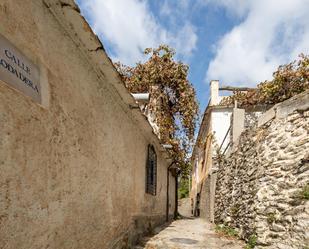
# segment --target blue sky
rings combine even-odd
[[[182,60],[190,66],[189,78],[196,90],[202,112],[207,104],[209,96],[209,80],[214,79],[220,80],[220,84],[239,86],[253,86],[262,81],[271,78],[272,73],[279,65],[287,63],[295,59],[302,52],[309,55],[309,0],[76,0],[83,14],[103,43],[108,54],[115,61],[119,61],[132,66],[136,62],[145,60],[142,52],[145,47],[155,47],[163,43],[167,44],[175,48],[177,53],[177,59]]]

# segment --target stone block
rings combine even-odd
[[[277,111],[276,117],[280,119],[283,118],[285,118],[290,114],[297,110],[302,111],[308,110],[309,108],[309,91],[306,91],[289,99],[277,105],[276,113]]]
[[[274,108],[272,108],[270,109],[263,114],[258,118],[258,127],[260,127],[267,123],[268,122],[276,117],[276,112]]]
[[[303,116],[299,113],[298,113],[292,112],[294,113],[290,113],[287,118],[288,121],[293,121],[297,119],[302,117]]]
[[[309,117],[309,110],[307,111],[306,111],[303,113],[304,117]]]
[[[303,135],[305,135],[307,132],[301,127],[298,128],[292,132],[291,136],[296,137]]]
[[[309,137],[305,137],[296,142],[295,146],[297,147],[301,146],[305,144],[309,144]]]
[[[277,232],[281,232],[285,231],[285,227],[281,225],[274,223],[273,223],[271,227],[271,230]]]

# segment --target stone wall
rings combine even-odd
[[[309,93],[305,92],[276,106],[259,118],[259,127],[244,131],[240,138],[237,149],[227,157],[217,161],[219,167],[216,191],[215,214],[215,223],[224,223],[238,230],[242,238],[247,239],[251,236],[256,235],[258,244],[257,248],[290,249],[308,248],[309,240],[308,230],[309,218],[308,186],[309,182]]]
[[[151,127],[139,110],[131,107],[137,105],[126,89],[101,44],[81,16],[73,0],[1,0],[0,5],[0,14],[1,18],[0,33],[4,36],[40,68],[41,86],[44,91],[42,105],[35,103],[31,99],[0,81],[0,249],[69,249],[96,249],[127,248],[140,234],[165,221],[167,194],[167,168],[169,164],[164,149],[160,144]],[[157,196],[145,194],[145,169],[148,144],[153,144],[158,155]],[[173,216],[175,199],[175,178],[170,174],[169,214]]]

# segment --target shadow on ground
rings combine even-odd
[[[207,249],[243,249],[244,245],[241,241],[235,240],[231,240],[219,236],[214,230],[214,225],[207,222],[203,219],[197,218],[191,216],[191,207],[189,199],[186,200],[181,200],[179,208],[180,217],[181,218],[170,223],[155,229],[153,235],[145,237],[140,241],[140,245],[135,247],[135,249]]]
[[[185,238],[173,238],[171,239],[170,240],[170,241],[182,244],[186,244],[191,245],[196,244],[199,242],[196,240]]]

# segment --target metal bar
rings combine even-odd
[[[223,145],[223,144],[225,141],[227,137],[227,136],[229,133],[231,129],[231,125],[230,124],[228,131],[227,129],[227,133],[226,133],[224,138],[219,148],[219,152],[220,151]]]
[[[224,155],[226,151],[229,147],[231,143],[232,142],[229,142],[224,151],[223,154]]]

